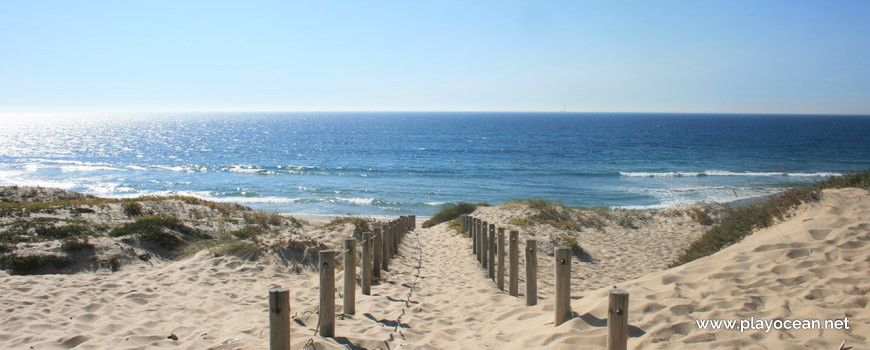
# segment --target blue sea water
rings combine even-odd
[[[153,194],[186,194],[212,200],[233,202],[283,213],[383,216],[413,214],[429,216],[448,203],[463,201],[499,203],[515,199],[540,197],[570,205],[639,208],[657,208],[699,202],[728,202],[773,194],[788,187],[811,184],[833,174],[870,168],[870,117],[850,116],[562,113],[299,113],[142,114],[138,115],[0,114],[0,185],[58,187],[106,197],[130,197]]]

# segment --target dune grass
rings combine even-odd
[[[21,275],[35,273],[45,268],[52,267],[56,269],[61,269],[69,266],[73,264],[73,260],[67,256],[47,255],[26,255],[22,256],[12,255],[4,255],[0,257],[0,267],[13,273]]]
[[[603,231],[606,223],[606,219],[610,218],[611,214],[609,210],[601,207],[569,207],[557,202],[545,200],[540,198],[535,199],[517,200],[506,203],[505,207],[509,208],[515,206],[527,206],[536,213],[528,217],[516,217],[512,218],[507,222],[508,224],[526,227],[536,224],[543,224],[566,230],[580,231],[584,228],[593,228],[599,231]]]
[[[122,203],[122,208],[125,214],[131,217],[139,216],[143,214],[143,207],[141,203],[133,201],[126,201]]]
[[[96,248],[94,244],[90,243],[86,236],[82,238],[70,238],[63,241],[61,246],[61,250],[67,253],[84,252],[94,252]]]
[[[822,189],[851,187],[866,188],[870,187],[870,170],[859,172],[851,172],[824,180],[808,188],[793,189],[773,197],[767,201],[743,207],[729,208],[718,224],[714,225],[697,240],[690,245],[686,250],[670,267],[675,267],[715,253],[724,248],[738,242],[755,231],[772,225],[778,220],[782,220],[793,209],[803,203],[817,201],[819,193]]]
[[[365,218],[350,216],[346,216],[342,217],[336,217],[323,226],[329,227],[333,227],[349,223],[353,224],[354,226],[362,232],[370,231],[370,227],[368,222]]]
[[[267,232],[262,226],[252,225],[248,225],[241,229],[230,232],[230,235],[235,237],[239,239],[243,239],[252,240],[261,235]]]
[[[142,216],[137,218],[135,222],[129,223],[114,229],[109,234],[110,237],[118,237],[130,235],[134,235],[138,237],[143,241],[155,244],[169,250],[175,250],[185,245],[186,241],[174,233],[182,234],[180,236],[189,236],[199,238],[209,238],[194,229],[187,226],[179,219],[175,217]]]
[[[475,204],[464,202],[453,204],[441,210],[431,218],[422,224],[422,228],[428,228],[444,222],[452,220],[459,217],[461,215],[472,213],[480,204]]]

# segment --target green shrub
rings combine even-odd
[[[243,218],[246,224],[257,224],[265,228],[272,226],[280,226],[283,222],[284,218],[280,214],[258,211],[251,213],[244,213]]]
[[[253,239],[267,231],[260,226],[253,225],[249,225],[241,229],[230,232],[231,235],[239,239]]]
[[[467,231],[463,225],[461,225],[458,218],[448,221],[448,229],[454,230],[461,236],[466,238],[470,237],[470,233],[468,232]]]
[[[73,260],[69,257],[52,255],[27,255],[23,256],[9,255],[0,256],[0,267],[10,271],[14,274],[33,274],[45,268],[52,267],[56,269],[61,269],[69,266],[73,264]]]
[[[44,226],[35,228],[36,234],[40,240],[51,239],[63,239],[87,234],[90,230],[86,226],[75,224],[70,225],[54,226]]]
[[[222,216],[218,218],[217,217],[217,221],[221,222],[234,224],[238,224],[239,220],[238,219],[226,216]]]
[[[122,203],[122,208],[125,214],[131,217],[139,216],[143,214],[143,208],[142,204],[134,201],[127,201]]]
[[[457,218],[461,215],[472,213],[478,205],[464,202],[461,202],[447,207],[438,212],[437,214],[422,224],[422,228],[428,228],[447,221]]]
[[[70,238],[72,239],[67,239],[62,242],[61,249],[65,252],[69,253],[87,251],[95,252],[95,246],[87,240],[87,238],[82,239],[74,238]]]
[[[713,224],[713,221],[705,211],[697,207],[693,207],[689,209],[688,213],[694,221],[702,225],[708,226]]]
[[[514,225],[524,227],[529,226],[535,223],[535,221],[530,218],[524,217],[523,218],[519,217],[515,217],[508,220],[507,224],[512,225]]]
[[[815,187],[818,189],[838,188],[851,187],[862,188],[867,189],[870,185],[870,170],[866,170],[864,171],[851,171],[839,176],[831,177],[818,183]]]
[[[143,241],[155,244],[164,248],[171,250],[179,248],[185,244],[185,241],[172,232],[176,232],[182,235],[203,238],[208,237],[201,234],[195,230],[183,224],[181,220],[176,217],[141,216],[137,218],[135,222],[126,224],[120,227],[113,229],[109,234],[110,237],[119,237],[129,235],[135,235]]]
[[[92,209],[83,207],[72,208],[71,212],[75,214],[91,214],[96,212]]]

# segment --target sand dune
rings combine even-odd
[[[292,348],[338,349],[350,347],[394,349],[487,348],[601,349],[605,347],[607,293],[611,286],[589,290],[575,283],[571,305],[576,317],[558,327],[553,327],[552,258],[539,253],[540,293],[538,306],[526,307],[522,295],[515,298],[497,289],[472,256],[470,240],[458,236],[444,224],[427,229],[418,228],[407,236],[383,283],[372,287],[372,296],[357,295],[357,314],[336,320],[336,339],[313,336],[317,321],[317,274],[309,270],[298,273],[281,264],[247,261],[232,257],[215,257],[205,251],[185,260],[147,265],[133,265],[115,273],[104,272],[67,275],[10,276],[0,271],[0,343],[10,349],[132,349],[157,348],[202,349],[262,349],[268,347],[268,290],[276,285],[291,289]],[[870,327],[870,250],[870,194],[863,189],[824,190],[821,202],[802,207],[792,219],[758,233],[714,255],[674,269],[645,273],[644,277],[616,284],[630,293],[630,348],[697,348],[836,349],[843,340],[854,349],[865,349]],[[851,330],[774,330],[770,331],[698,330],[696,319],[749,319],[850,319]],[[340,287],[341,271],[335,275]],[[613,281],[624,281],[617,273]],[[178,340],[166,338],[174,333]]]

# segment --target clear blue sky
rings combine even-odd
[[[481,110],[556,111],[564,106],[570,111],[801,113],[870,114],[870,1],[454,1],[301,1],[24,1],[0,1],[0,112],[335,110]]]

